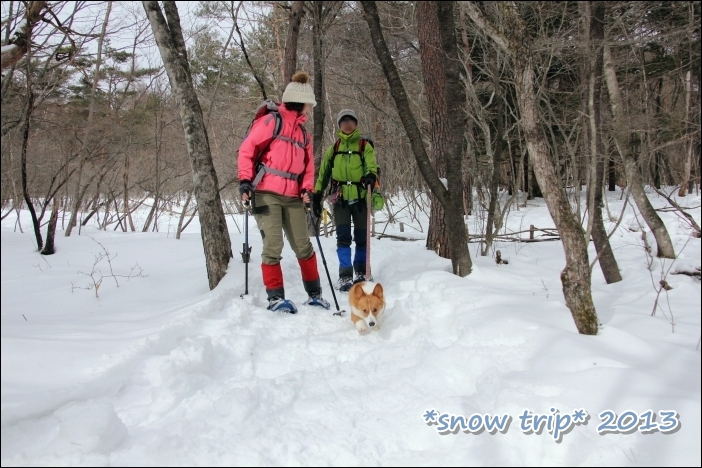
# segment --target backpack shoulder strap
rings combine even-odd
[[[363,174],[365,177],[367,170],[364,151],[365,153],[365,147],[367,143],[366,139],[362,137],[359,141],[359,151],[363,169]]]
[[[329,170],[331,176],[331,172],[333,169],[335,160],[339,150],[339,148],[341,141],[340,139],[337,139],[334,145],[333,151],[330,162],[330,166]]]
[[[271,114],[273,114],[275,119],[275,125],[273,134],[273,138],[276,138],[280,133],[282,129],[283,123],[283,119],[281,114],[277,111],[272,111]]]
[[[300,125],[303,135],[303,144],[305,148],[306,150],[309,144],[309,134],[306,128],[302,125]]]
[[[282,117],[279,112],[275,111],[270,111],[268,114],[268,118],[272,117],[275,119],[273,132],[271,137],[266,144],[261,150],[257,156],[254,165],[254,169],[260,162],[261,158],[265,155],[269,148],[273,140],[278,137],[282,129],[283,122]]]

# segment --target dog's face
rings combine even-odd
[[[358,283],[352,287],[349,296],[352,309],[352,313],[362,319],[368,328],[377,328],[380,314],[384,311],[385,305],[383,289],[382,284],[376,284],[373,290],[369,295],[363,288],[363,283]]]

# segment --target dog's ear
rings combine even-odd
[[[365,294],[365,293],[360,283],[353,286],[353,290],[352,292],[353,296],[357,299],[361,299]]]
[[[373,295],[382,300],[383,298],[383,289],[382,285],[378,283],[375,287],[373,291]]]

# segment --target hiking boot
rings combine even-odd
[[[353,285],[353,278],[349,276],[342,276],[344,277],[340,277],[337,283],[337,289],[340,291],[344,292],[348,292]]]
[[[308,305],[321,307],[327,310],[331,309],[330,308],[330,303],[321,297],[321,293],[318,294],[310,295],[309,299],[303,304]]]
[[[269,304],[267,308],[269,310],[279,312],[284,312],[294,314],[298,312],[297,308],[292,301],[277,297],[272,297],[274,298],[269,299]]]

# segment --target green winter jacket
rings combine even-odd
[[[366,190],[356,185],[345,184],[347,181],[360,182],[362,178],[369,173],[374,173],[377,178],[378,168],[374,150],[371,144],[367,142],[364,149],[365,173],[359,151],[361,132],[357,129],[347,135],[340,131],[336,134],[340,140],[339,153],[353,152],[349,154],[338,154],[334,156],[334,145],[330,146],[326,151],[321,164],[315,187],[315,192],[320,193],[325,190],[331,179],[338,181],[342,189],[342,198],[347,201],[366,198]],[[332,170],[330,171],[332,157],[335,158]]]

